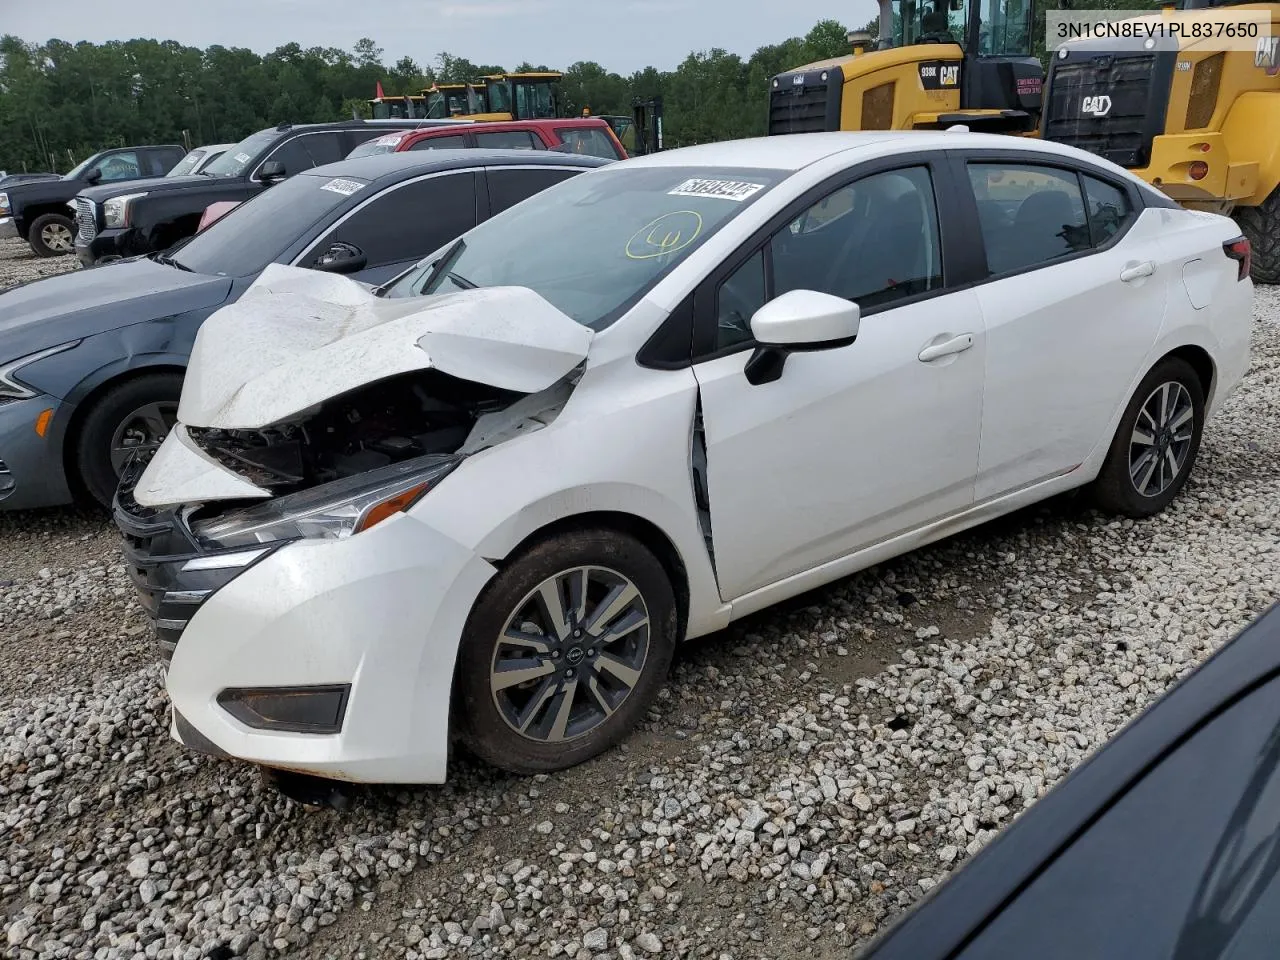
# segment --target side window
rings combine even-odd
[[[480,148],[499,149],[540,149],[544,147],[530,131],[506,131],[504,132],[476,133],[476,142]]]
[[[796,289],[816,290],[852,300],[865,310],[943,286],[937,213],[930,174],[923,166],[871,175],[833,192],[800,215],[770,240],[775,296]]]
[[[101,173],[101,183],[132,179],[136,179],[142,176],[137,152],[129,151],[109,155],[97,163],[95,168]]]
[[[419,259],[476,225],[476,202],[475,173],[466,171],[418,181],[387,189],[374,199],[358,209],[323,238],[298,265],[309,266],[336,241],[353,244],[365,254],[370,268],[387,264]]]
[[[341,133],[314,134],[297,137],[286,142],[271,153],[265,160],[283,163],[287,176],[292,176],[299,172],[342,159]]]
[[[562,128],[556,130],[557,137],[573,152],[613,160],[620,159],[617,149],[607,134],[598,128]]]
[[[447,136],[428,137],[411,144],[409,151],[441,149],[462,149],[467,147],[465,135],[449,135]]]
[[[1126,227],[1134,217],[1134,211],[1126,194],[1118,188],[1098,179],[1085,175],[1083,179],[1089,219],[1092,245],[1101,246]]]
[[[716,296],[717,322],[716,351],[752,340],[750,318],[766,301],[766,292],[764,252],[762,248],[741,265],[719,285]]]
[[[974,191],[990,274],[1001,274],[1049,262],[1091,248],[1090,235],[1078,178],[1074,172],[1049,167],[995,162],[968,164],[968,175]]]
[[[490,169],[487,173],[491,208],[491,215],[496,215],[535,194],[575,175],[577,171],[558,169]]]
[[[1097,957],[1159,957],[1179,960],[1266,960],[1275,956],[1280,937],[1280,680],[1273,679],[1227,709],[1186,740],[1127,792],[1054,861],[960,953],[960,960],[1005,960],[1010,957],[1034,957],[1038,960],[1080,960]]]

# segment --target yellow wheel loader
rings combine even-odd
[[[767,133],[778,134],[844,130],[936,129],[960,123],[976,131],[1034,136],[1038,127],[1044,71],[1039,60],[1031,55],[1032,0],[880,0],[879,39],[874,44],[866,33],[851,33],[852,55],[805,65],[772,78]]]
[[[1233,215],[1251,244],[1253,279],[1266,283],[1280,283],[1280,3],[1210,3],[1206,0],[1185,0],[1176,8],[1144,19],[1184,21],[1181,37],[1163,36],[1147,47],[1146,41],[1089,39],[1065,42],[1051,54],[1041,130],[1044,138],[1080,147],[1128,168],[1186,207]],[[1272,28],[1249,42],[1249,49],[1225,49],[1218,30],[1197,29],[1196,24],[1244,22],[1245,11],[1269,20]]]

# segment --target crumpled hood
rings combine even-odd
[[[534,393],[553,385],[585,360],[594,333],[561,312],[532,290],[520,287],[485,288],[432,297],[387,299],[374,296],[368,288],[348,278],[295,267],[271,265],[236,303],[218,310],[202,325],[192,352],[178,412],[178,422],[189,426],[249,430],[287,421],[329,399],[364,385],[404,373],[434,368],[455,377],[521,393]]]

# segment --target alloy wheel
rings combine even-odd
[[[71,230],[63,224],[54,222],[44,225],[41,231],[41,240],[48,249],[58,252],[69,252],[73,249],[74,239]]]
[[[1150,498],[1159,496],[1172,485],[1185,466],[1195,432],[1195,409],[1190,393],[1178,381],[1168,381],[1156,387],[1140,408],[1130,440],[1129,465],[1130,480],[1139,495]]]
[[[603,724],[631,694],[642,676],[649,650],[649,613],[643,596],[632,581],[616,571],[600,566],[577,566],[545,579],[519,603],[498,637],[490,671],[490,689],[503,722],[525,738],[546,743],[563,742],[585,736]]]
[[[110,458],[113,469],[118,476],[133,456],[150,457],[161,444],[175,423],[177,415],[177,403],[170,401],[153,401],[135,409],[122,420],[114,432],[111,441]]]

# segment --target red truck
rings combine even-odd
[[[360,144],[348,155],[348,159],[376,154],[428,149],[464,149],[468,148],[554,150],[588,155],[615,160],[627,159],[627,152],[608,123],[604,119],[590,118],[550,119],[471,123],[394,132]]]

